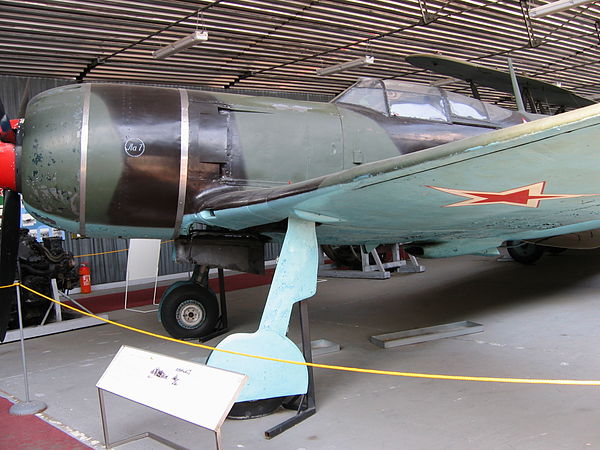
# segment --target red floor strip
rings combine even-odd
[[[100,313],[123,309],[124,307],[124,291],[118,293],[94,295],[92,286],[92,294],[88,297],[79,297],[77,301],[94,313]],[[270,269],[263,275],[245,274],[233,275],[225,277],[225,288],[226,292],[269,284],[271,283],[273,277],[274,269]],[[152,304],[154,288],[152,288],[135,291],[128,291],[128,307],[137,307]],[[215,292],[219,293],[218,278],[209,279],[209,285]],[[156,301],[158,301],[168,286],[157,287]]]
[[[10,415],[9,410],[12,405],[10,401],[0,396],[0,449],[39,450],[70,450],[89,449],[89,447],[34,415],[20,416]]]

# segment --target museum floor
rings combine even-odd
[[[316,362],[386,370],[483,376],[556,379],[600,379],[600,253],[571,252],[555,256],[545,256],[535,267],[474,256],[443,260],[424,260],[427,270],[424,274],[398,275],[387,281],[326,279],[318,284],[318,294],[310,302],[312,339],[324,338],[342,345],[342,351],[316,358]],[[226,421],[222,429],[224,449],[523,449],[600,448],[600,388],[590,387],[507,384],[416,379],[338,372],[316,369],[317,414],[272,440],[263,439],[263,431],[291,416],[286,410],[267,417],[245,421]],[[95,383],[122,344],[193,360],[202,360],[208,352],[154,339],[105,324],[97,327],[26,341],[32,397],[48,403],[47,417],[89,445],[101,448],[102,432]],[[111,436],[114,440],[148,430],[191,449],[214,449],[213,433],[111,396],[107,403]],[[485,325],[482,333],[383,350],[369,343],[369,335],[452,322],[468,319]],[[234,331],[254,331],[268,288],[264,286],[229,293],[230,323]],[[24,398],[18,342],[0,346],[0,395]],[[110,314],[114,320],[163,334],[155,315],[120,311]],[[164,448],[147,440],[120,447],[124,449]],[[298,339],[296,320],[292,322],[291,337]],[[202,398],[189,398],[200,405]]]

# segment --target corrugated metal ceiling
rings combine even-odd
[[[544,18],[529,20],[527,10],[547,1],[522,2],[511,0],[364,0],[216,0],[212,1],[72,0],[35,1],[0,0],[0,74],[11,75],[79,79],[89,81],[108,80],[206,86],[214,88],[261,89],[337,94],[362,75],[425,82],[443,78],[408,65],[403,58],[410,53],[436,52],[492,67],[506,68],[506,57],[511,56],[520,71],[543,80],[562,83],[563,87],[585,96],[600,96],[600,38],[598,20],[600,8],[593,3]],[[154,60],[151,52],[197,29],[205,28],[209,34],[209,41],[162,61]],[[321,78],[315,74],[315,69],[348,60],[371,53],[376,59],[375,65]],[[498,101],[507,95],[484,90],[483,99]],[[469,91],[465,83],[451,86],[455,90]]]

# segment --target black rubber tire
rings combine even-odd
[[[218,319],[219,309],[218,302],[215,294],[210,290],[199,285],[190,283],[178,287],[169,292],[167,296],[161,299],[160,308],[160,319],[162,324],[168,333],[172,336],[179,339],[196,338],[200,338],[211,333],[214,329]]]
[[[251,401],[240,402],[234,403],[227,417],[228,419],[243,420],[263,417],[271,414],[281,407],[286,397],[277,397]]]
[[[544,252],[544,248],[540,246],[530,243],[519,241],[507,241],[507,250],[510,256],[516,261],[523,264],[532,264],[536,262],[543,256]]]

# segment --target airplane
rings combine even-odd
[[[160,315],[164,327],[175,337],[190,338],[211,331],[218,308],[216,298],[205,285],[208,266],[255,272],[264,270],[262,249],[265,241],[284,241],[258,331],[229,335],[216,346],[220,349],[304,362],[301,352],[286,335],[293,304],[316,293],[319,244],[374,246],[395,241],[408,245],[413,253],[428,257],[448,257],[467,254],[497,254],[497,247],[504,241],[581,240],[600,227],[600,190],[595,145],[600,138],[600,105],[593,105],[549,117],[509,110],[439,88],[393,80],[361,79],[329,103],[323,103],[125,84],[77,84],[49,90],[32,99],[17,134],[17,144],[0,150],[0,186],[6,189],[0,253],[0,283],[11,284],[14,277],[17,206],[20,194],[28,211],[40,222],[84,236],[175,239],[177,260],[197,264],[192,279],[171,285],[161,300]],[[307,393],[307,367],[242,357],[214,351],[207,360],[209,365],[248,374],[250,379],[237,401],[251,402]],[[14,294],[0,289],[1,320]]]

